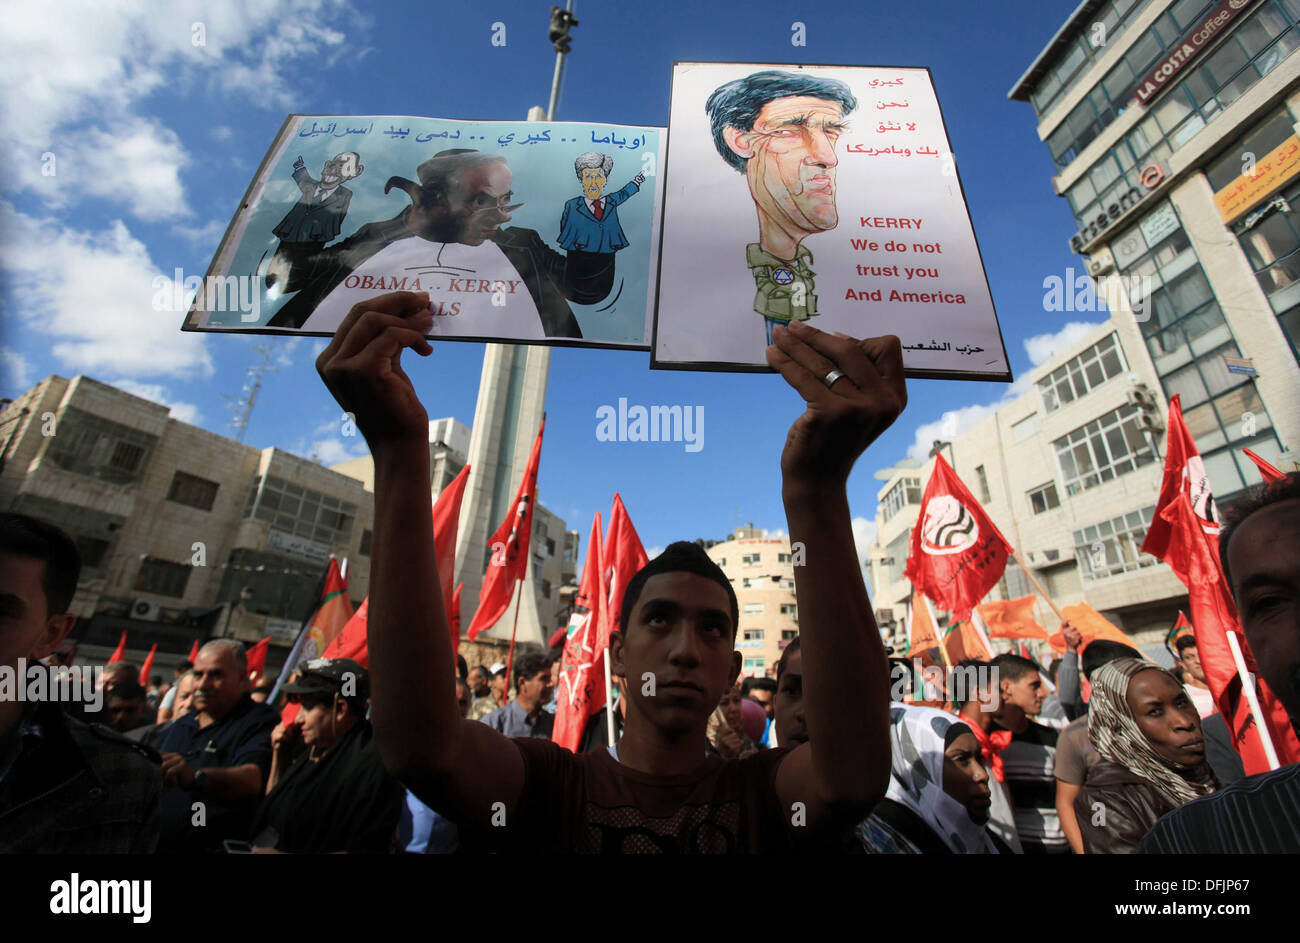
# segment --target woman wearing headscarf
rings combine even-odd
[[[1205,758],[1205,743],[1198,712],[1182,685],[1169,671],[1135,658],[1119,658],[1097,669],[1091,677],[1092,695],[1089,706],[1089,739],[1102,760],[1088,771],[1087,778],[1074,802],[1086,854],[1131,853],[1159,818],[1193,799],[1212,793],[1219,786]]]
[[[986,828],[990,810],[990,790],[979,744],[967,723],[941,709],[891,704],[891,776],[886,796],[857,828],[858,836],[867,853],[1010,853]]]
[[[758,751],[759,747],[744,731],[742,697],[738,688],[733,687],[725,691],[716,709],[710,717],[706,730],[708,748],[724,759],[735,759],[747,756]]]

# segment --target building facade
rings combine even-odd
[[[373,501],[360,482],[275,448],[256,449],[170,418],[167,408],[86,377],[50,376],[0,410],[0,507],[38,517],[65,529],[76,541],[84,564],[72,611],[81,618],[74,634],[85,661],[103,660],[127,631],[128,659],[137,661],[157,642],[156,665],[160,670],[182,659],[195,639],[227,635],[249,642],[272,637],[271,665],[279,664],[316,602],[330,554],[351,561],[349,592],[358,601],[368,592],[368,538],[373,518]]]
[[[1064,198],[1078,230],[1070,243],[1095,277],[1117,280],[1146,349],[1146,359],[1165,398],[1178,394],[1217,498],[1228,498],[1259,479],[1241,449],[1246,446],[1283,469],[1295,469],[1300,426],[1300,217],[1293,208],[1300,195],[1300,55],[1300,0],[1106,0],[1081,3],[1009,93],[1011,99],[1031,103],[1057,171],[1052,184]]]
[[[786,645],[798,635],[798,621],[792,552],[789,540],[784,538],[765,538],[761,530],[750,526],[736,529],[731,539],[705,546],[707,554],[724,572],[736,591],[739,607],[739,622],[735,645],[742,654],[741,677],[774,677],[776,665]]]

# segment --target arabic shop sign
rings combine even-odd
[[[1162,93],[1170,84],[1170,80],[1177,75],[1213,41],[1223,33],[1228,25],[1253,4],[1256,0],[1223,0],[1169,49],[1168,54],[1156,63],[1152,70],[1136,84],[1132,103],[1147,105]]]
[[[1251,174],[1243,174],[1214,195],[1214,201],[1224,223],[1228,225],[1300,173],[1300,135],[1294,134],[1256,163]]]
[[[1167,171],[1163,164],[1157,162],[1148,165],[1139,171],[1139,180],[1143,189],[1132,185],[1070,239],[1070,247],[1072,251],[1079,252],[1095,239],[1113,223],[1147,198],[1164,181]]]

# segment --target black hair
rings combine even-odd
[[[1196,640],[1193,634],[1186,634],[1178,637],[1175,642],[1174,647],[1176,652],[1181,656],[1185,649],[1196,647]]]
[[[151,676],[150,681],[152,685],[156,687],[161,685],[163,680],[162,676],[156,674]]]
[[[989,664],[992,668],[996,669],[998,679],[1015,682],[1029,674],[1039,672],[1039,666],[1031,660],[1011,653],[1002,653],[993,658]]]
[[[457,654],[458,675],[459,679],[463,681],[467,679],[469,670],[466,660],[463,655]]]
[[[1090,680],[1093,673],[1098,669],[1106,664],[1119,658],[1135,658],[1141,660],[1145,660],[1142,654],[1130,646],[1114,641],[1102,639],[1091,642],[1086,646],[1080,659],[1080,666],[1085,678]]]
[[[652,576],[662,573],[677,572],[688,572],[714,581],[725,589],[729,601],[733,643],[738,629],[739,607],[735,591],[725,573],[707,554],[701,546],[690,542],[679,541],[671,544],[658,556],[649,562],[633,575],[625,591],[616,628],[625,632],[631,621],[631,615],[647,580]]]
[[[761,690],[770,692],[775,694],[777,688],[777,684],[775,680],[764,677],[747,677],[742,681],[741,692],[742,696],[747,696],[754,690]]]
[[[791,655],[799,651],[801,647],[801,637],[797,635],[785,648],[782,653],[776,667],[776,679],[778,683],[787,666],[788,660]]]
[[[724,137],[724,129],[729,126],[742,131],[751,131],[763,107],[777,99],[793,97],[810,97],[837,102],[845,115],[857,108],[857,101],[849,87],[841,81],[807,74],[768,70],[755,73],[727,83],[714,90],[706,102],[705,109],[710,119],[712,133],[717,151],[728,164],[741,173],[745,173],[746,160],[731,150]]]
[[[1063,658],[1057,657],[1053,659],[1048,667],[1048,673],[1054,685],[1056,684],[1059,673],[1059,668],[1063,661]]]
[[[551,660],[548,655],[540,652],[526,652],[515,661],[512,671],[514,675],[514,686],[517,693],[523,681],[530,680],[541,671],[549,671]]]
[[[57,616],[67,612],[75,593],[81,569],[81,557],[71,537],[60,528],[24,514],[9,512],[0,514],[0,551],[43,561],[42,587],[47,608],[47,616]]]
[[[1227,586],[1235,601],[1232,578],[1229,568],[1229,549],[1232,538],[1241,525],[1253,514],[1276,503],[1289,500],[1300,500],[1300,472],[1291,472],[1281,480],[1265,483],[1248,492],[1246,496],[1230,506],[1224,515],[1225,521],[1219,536],[1219,557]]]
[[[980,669],[988,666],[992,663],[976,658],[965,658],[952,667],[950,675],[953,682],[948,686],[952,689],[947,693],[955,707],[960,709],[970,702],[979,699],[978,685],[973,683],[956,683],[958,679],[978,679]],[[1020,675],[1009,676],[1013,680],[1023,675],[1023,671]]]
[[[114,685],[108,692],[108,697],[128,700],[133,699],[142,699],[146,697],[146,692],[144,688],[136,682],[124,682]]]
[[[944,749],[949,748],[956,739],[965,734],[969,734],[973,736],[973,732],[968,724],[961,722],[956,722],[951,724],[945,734],[944,741]]]
[[[340,692],[330,692],[326,693],[304,693],[296,695],[303,711],[309,710],[317,706],[324,706],[332,711],[334,698],[336,694],[340,700],[347,704],[350,714],[359,719],[365,719],[367,710],[367,698],[357,695],[345,695]]]
[[[194,666],[193,662],[187,659],[180,662],[174,670],[175,673],[178,677],[192,670]]]

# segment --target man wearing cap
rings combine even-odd
[[[543,709],[553,695],[549,657],[541,652],[529,652],[518,658],[515,667],[516,696],[514,700],[484,717],[481,721],[509,738],[522,737],[551,739],[555,716]]]
[[[480,720],[506,704],[506,664],[497,661],[487,670],[489,674],[488,689],[486,696],[479,696],[472,702],[468,716],[469,720]]]
[[[385,771],[373,740],[373,730],[366,716],[369,687],[368,671],[353,659],[314,659],[305,665],[298,680],[282,688],[302,708],[291,722],[278,725],[272,734],[274,754],[267,794],[256,813],[250,833],[255,846],[287,853],[388,853],[392,843],[405,794],[402,785]]]

